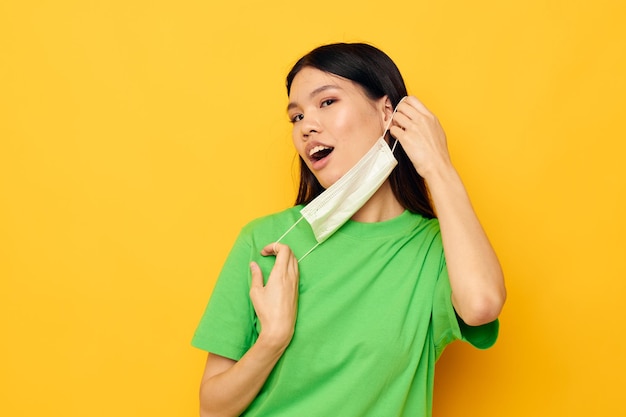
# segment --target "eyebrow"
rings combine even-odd
[[[316,95],[324,91],[331,89],[341,89],[341,87],[337,85],[331,84],[327,84],[329,85],[324,85],[317,88],[312,91],[309,95],[310,98],[312,98]],[[288,111],[298,106],[296,102],[290,102],[287,107],[287,111]]]

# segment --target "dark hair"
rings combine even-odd
[[[288,74],[286,80],[287,93],[289,96],[292,83],[296,75],[305,67],[310,67],[348,79],[361,86],[368,97],[375,100],[387,96],[394,107],[408,94],[404,81],[395,63],[382,51],[370,45],[361,43],[338,43],[320,46],[299,59]],[[425,182],[417,172],[399,142],[394,151],[398,164],[389,177],[391,187],[395,197],[405,209],[429,218],[435,217]],[[298,194],[295,204],[307,204],[325,190],[300,157],[300,181]]]

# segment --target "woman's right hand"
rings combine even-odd
[[[284,350],[290,342],[294,332],[297,313],[298,293],[299,273],[297,260],[290,248],[286,245],[272,242],[262,249],[261,254],[265,256],[276,255],[276,260],[265,286],[262,273],[257,263],[252,262],[250,266],[252,275],[250,294],[251,300],[261,325],[261,332],[258,339],[277,349]]]
[[[258,264],[252,262],[250,266],[252,274],[250,297],[261,324],[261,332],[256,342],[238,361],[210,353],[205,368],[200,393],[200,416],[205,417],[229,417],[241,415],[258,394],[275,365],[290,342],[294,332],[297,311],[299,274],[297,260],[288,246],[280,244],[269,244],[260,252],[264,256],[276,255],[276,260],[266,284]]]

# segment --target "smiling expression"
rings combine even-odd
[[[328,188],[356,164],[361,157],[366,154],[383,132],[387,112],[385,108],[386,96],[376,100],[370,99],[361,86],[347,79],[310,67],[305,67],[294,77],[289,96],[288,115],[293,125],[292,135],[294,146],[302,159],[324,188]]]

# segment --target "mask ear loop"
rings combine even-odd
[[[403,96],[396,106],[386,126],[385,130],[383,134],[383,138],[388,132],[390,127],[393,120],[393,118],[396,113],[398,109],[399,104],[407,98],[407,96]],[[395,140],[393,145],[391,149],[392,154],[393,153],[395,149],[398,142],[398,138],[394,138]]]
[[[296,261],[299,263],[308,255],[321,244],[318,242],[310,249],[301,257]]]
[[[281,236],[276,240],[275,244],[279,242],[304,218],[304,216],[301,216],[288,230],[284,232],[282,236]],[[306,252],[303,256],[296,260],[299,263],[316,248],[321,244],[318,241],[313,247]]]
[[[301,216],[287,231],[283,233],[283,235],[278,238],[275,243],[278,243],[297,225],[304,217],[305,216]]]

